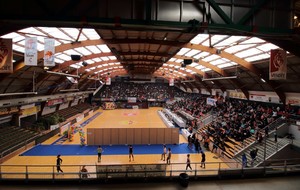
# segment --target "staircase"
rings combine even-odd
[[[234,157],[238,156],[242,153],[247,149],[253,146],[256,142],[255,135],[252,135],[252,136],[244,140],[243,144],[241,144],[235,145],[234,149],[232,150],[233,154],[232,157]],[[278,118],[278,119],[274,121],[268,125],[269,129],[269,136],[273,137],[274,136],[275,128],[279,129],[280,128],[285,126],[289,124],[285,122],[287,121],[281,118]],[[263,138],[265,138],[265,134],[263,134]],[[264,132],[264,129],[261,130]]]
[[[258,151],[257,156],[253,166],[256,167],[262,164],[264,160],[266,160],[273,156],[274,155],[288,145],[292,143],[291,139],[285,138],[278,138],[276,143],[274,138],[266,138],[268,139],[264,139],[262,143],[256,143],[242,152],[245,153],[247,158],[247,165],[250,166],[251,160],[252,160],[250,156],[250,151],[256,149],[257,147]],[[242,163],[242,154],[238,154],[240,155],[235,156],[234,160],[238,162]],[[266,154],[265,152],[266,149]]]

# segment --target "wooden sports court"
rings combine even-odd
[[[156,128],[167,128],[156,111],[163,109],[155,107],[156,108],[142,109],[127,109],[105,110],[98,110],[92,114],[101,113],[100,115],[90,122],[84,127],[85,133],[88,128],[113,128],[117,127],[132,128],[142,127],[149,128],[155,127]],[[105,155],[105,150],[103,153],[101,162],[97,162],[97,155],[82,155],[78,156],[74,155],[70,156],[62,156],[63,161],[62,168],[65,172],[74,172],[79,171],[80,165],[87,165],[88,171],[92,170],[93,166],[101,164],[102,165],[132,164],[162,164],[166,162],[161,160],[161,153],[159,154],[135,155],[134,161],[129,162],[128,155]],[[3,171],[15,172],[21,168],[16,167],[12,167],[12,165],[28,165],[30,166],[39,165],[50,166],[42,169],[39,167],[30,167],[29,170],[37,172],[45,172],[45,168],[51,173],[56,163],[56,156],[15,156],[2,164],[2,168]],[[171,164],[180,163],[184,163],[180,165],[173,165],[173,169],[177,167],[183,170],[185,170],[186,154],[172,154]],[[216,154],[206,151],[206,162],[224,162]],[[66,141],[62,145],[80,145],[80,138],[78,133],[75,134],[72,142]],[[199,163],[201,160],[201,154],[192,153],[190,157],[192,163],[195,162]],[[214,169],[219,167],[224,168],[228,168],[228,165],[224,164],[207,164],[206,169]],[[48,140],[43,143],[44,145],[51,144],[61,136],[56,135]],[[180,143],[187,143],[186,139],[181,134],[179,138]],[[92,115],[85,118],[80,122],[75,125],[78,125],[90,118]],[[200,166],[194,165],[198,170]],[[10,167],[3,167],[3,166],[8,165]],[[78,165],[75,168],[74,165]]]

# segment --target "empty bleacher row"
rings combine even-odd
[[[33,131],[27,130],[23,128],[19,127],[12,126],[8,123],[3,123],[5,124],[1,124],[0,129],[0,151],[1,157],[2,157],[12,152],[13,151],[12,148],[15,150],[23,146],[28,142],[31,140],[34,140],[34,138],[38,137],[39,134]]]

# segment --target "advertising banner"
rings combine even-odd
[[[25,65],[32,66],[37,66],[37,38],[35,37],[26,37],[25,40],[25,51],[24,55]]]
[[[0,38],[0,73],[12,73],[13,71],[13,66],[12,61],[13,61],[12,44],[12,39],[4,39]]]
[[[271,50],[269,66],[269,79],[272,80],[284,80],[286,79],[287,65],[287,60],[286,51],[279,49],[275,49],[277,50]]]
[[[45,38],[44,41],[44,66],[55,66],[54,57],[55,59],[54,53],[55,55],[55,41],[56,40],[52,39]]]

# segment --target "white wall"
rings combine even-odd
[[[46,115],[52,113],[54,113],[56,110],[56,106],[52,106],[52,107],[45,106],[42,112],[42,115]]]
[[[293,135],[295,139],[296,140],[300,140],[300,126],[294,125],[295,124],[291,125],[290,124],[289,131],[288,133],[293,134]]]
[[[60,110],[68,108],[69,102],[70,101],[68,101],[64,103],[59,105],[59,110]]]

